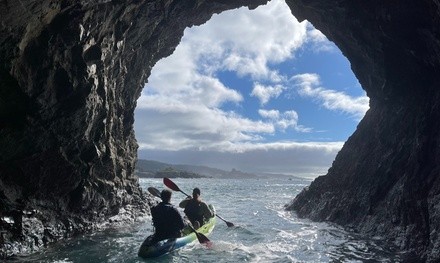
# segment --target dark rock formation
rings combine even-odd
[[[295,198],[288,208],[296,211],[301,216],[315,220],[335,222],[363,233],[383,236],[392,240],[403,250],[408,250],[404,258],[409,262],[429,261],[438,262],[440,257],[440,88],[440,5],[438,1],[342,1],[297,1],[289,1],[293,13],[300,19],[308,19],[330,39],[334,41],[351,62],[352,69],[370,98],[370,109],[337,156],[327,175],[318,178]]]
[[[206,22],[212,14],[247,4],[254,7],[267,1],[248,1],[146,0],[104,0],[96,1],[80,0],[21,0],[17,1],[1,0],[0,5],[0,243],[0,256],[4,257],[17,253],[26,253],[47,243],[95,227],[97,222],[101,222],[123,210],[130,219],[148,211],[144,195],[139,187],[137,177],[133,176],[137,148],[133,128],[133,117],[137,99],[153,65],[161,58],[170,55],[180,40],[186,27]]]
[[[94,224],[116,214],[123,207],[134,206],[133,211],[144,211],[144,197],[133,174],[137,146],[133,131],[133,112],[142,87],[152,67],[159,59],[172,53],[187,26],[204,23],[214,13],[245,5],[255,7],[267,0],[207,0],[125,0],[76,1],[70,0],[2,0],[0,4],[0,241],[3,256],[28,250],[33,247],[92,228]],[[352,68],[370,98],[371,109],[339,154],[327,175],[317,179],[289,205],[300,214],[316,220],[329,220],[365,233],[380,234],[392,239],[408,252],[408,259],[434,261],[439,259],[440,204],[439,106],[440,10],[438,1],[431,0],[407,1],[287,0],[293,12],[298,19],[307,19],[337,44],[352,64]]]

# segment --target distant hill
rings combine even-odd
[[[177,170],[171,167],[168,167],[164,169],[155,173],[154,177],[157,178],[165,178],[163,177],[172,178],[200,178],[207,177],[193,172],[184,171],[180,170]]]
[[[243,172],[233,169],[230,171],[225,171],[220,169],[212,168],[204,166],[184,165],[175,165],[151,160],[147,160],[139,159],[136,166],[136,174],[140,177],[147,177],[151,178],[164,177],[173,177],[196,178],[202,177],[223,178],[227,179],[234,178],[240,178],[244,179],[253,178],[257,178],[260,176],[250,173]]]
[[[182,165],[175,165],[175,167],[176,167],[183,170],[190,171],[196,173],[205,175],[209,177],[218,178],[255,178],[258,176],[257,175],[250,173],[242,172],[235,169],[230,170],[232,171],[227,171],[215,168],[212,168],[204,166]]]
[[[136,173],[139,177],[156,178],[161,178],[165,177],[172,178],[198,178],[207,177],[191,171],[179,168],[173,165],[165,163],[149,160],[144,160],[140,159],[137,163],[136,168]]]
[[[168,167],[172,167],[173,165],[156,161],[148,160],[138,159],[136,166],[136,169],[141,172],[150,172],[155,173],[162,170],[166,169]]]
[[[262,178],[301,178],[295,176],[283,174],[267,173],[256,173],[258,174],[244,172],[234,169],[228,171],[204,166],[176,164],[171,164],[150,160],[139,159],[137,163],[135,172],[139,177],[156,178],[161,178],[165,177],[174,178],[178,177],[183,178],[198,178],[205,177],[212,178],[235,179],[239,178],[243,179]]]
[[[208,177],[219,178],[297,178],[299,179],[300,177],[290,175],[274,173],[252,173],[244,172],[234,169],[227,171],[215,168],[208,167],[204,166],[184,165],[175,165],[173,166],[182,170],[191,171],[200,174],[207,175]]]

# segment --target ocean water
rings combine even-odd
[[[189,195],[194,187],[201,188],[203,200],[214,205],[219,216],[235,224],[231,228],[218,218],[214,231],[208,238],[214,243],[210,250],[196,242],[162,257],[148,260],[137,257],[137,252],[141,243],[153,230],[149,217],[141,222],[114,229],[109,229],[63,241],[42,252],[17,260],[21,262],[55,262],[59,263],[76,262],[188,262],[350,262],[399,262],[399,255],[392,246],[378,238],[372,239],[346,232],[339,227],[325,223],[319,223],[299,218],[292,212],[284,210],[284,205],[288,202],[305,187],[311,183],[308,179],[256,179],[236,180],[214,179],[172,179],[180,188]],[[152,185],[160,190],[165,189],[161,179],[140,179],[141,186],[145,189]],[[186,196],[174,191],[171,202],[176,205]]]

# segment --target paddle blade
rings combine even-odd
[[[153,187],[148,187],[148,189],[147,189],[149,193],[156,197],[161,198],[160,191],[157,189]]]
[[[200,233],[196,232],[196,235],[198,240],[201,244],[208,245],[212,245],[212,242],[204,235]]]
[[[228,227],[232,227],[235,225],[232,223],[227,221],[220,216],[216,214],[216,216],[226,223]]]
[[[212,247],[212,243],[211,240],[208,239],[205,235],[194,230],[194,233],[196,233],[197,239],[198,241],[199,239],[200,244],[204,245],[208,248],[211,248]]]
[[[194,233],[195,233],[198,240],[201,244],[206,246],[206,247],[210,248],[212,247],[212,243],[204,234],[197,232],[194,228],[190,226],[190,227]]]
[[[169,188],[174,191],[181,191],[177,185],[172,181],[168,178],[164,177],[163,179],[163,183]]]

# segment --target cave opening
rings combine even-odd
[[[15,4],[9,0],[1,4],[0,65],[2,111],[0,127],[2,150],[0,168],[0,214],[6,219],[1,222],[0,256],[25,252],[45,243],[86,231],[90,225],[84,223],[105,221],[126,204],[138,205],[132,210],[148,213],[137,176],[133,176],[137,148],[133,127],[133,113],[144,82],[159,59],[170,55],[180,40],[186,26],[203,24],[214,13],[241,6],[255,8],[268,0],[206,1],[94,1],[70,2],[29,0]],[[308,19],[339,47],[350,60],[352,69],[370,99],[370,108],[337,155],[326,175],[315,180],[291,202],[288,208],[295,210],[299,216],[318,221],[330,221],[370,236],[384,236],[408,251],[410,257],[438,262],[439,200],[439,87],[438,3],[434,1],[409,1],[398,3],[372,1],[319,1],[285,0],[299,20]],[[290,144],[302,149],[312,146],[324,149],[333,142],[343,142],[350,133],[337,140],[328,133],[330,129],[319,129],[311,121],[332,122],[342,131],[341,120],[354,117],[342,105],[367,101],[364,91],[349,94],[352,84],[343,87],[330,83],[321,72],[300,69],[304,64],[298,62],[306,48],[293,49],[285,43],[281,46],[295,59],[287,73],[276,69],[285,54],[267,44],[268,52],[252,51],[268,40],[278,40],[289,35],[289,26],[276,39],[268,36],[289,23],[277,26],[273,22],[283,18],[282,12],[273,11],[270,21],[260,13],[257,20],[240,20],[232,26],[225,19],[206,41],[211,52],[199,57],[192,53],[175,65],[197,82],[180,82],[186,89],[173,85],[173,74],[163,74],[171,87],[153,85],[154,73],[138,104],[137,115],[159,105],[143,126],[137,117],[136,133],[140,147],[139,158],[145,158],[148,151],[158,157],[170,152],[193,158],[200,165],[204,157],[216,163],[226,163],[221,157],[232,151],[235,163],[255,165],[257,159],[267,168],[272,168],[264,161],[274,159],[277,169],[287,162],[297,167],[307,163],[310,156],[300,151],[288,154]],[[231,34],[246,45],[242,52],[235,52],[233,42],[222,41],[216,33]],[[316,112],[300,110],[300,87],[315,107]],[[254,157],[268,152],[268,146],[282,150],[263,159],[242,157],[253,150]],[[327,157],[313,155],[315,160],[325,160],[325,172],[335,153],[329,151]],[[219,64],[187,64],[196,58],[208,61],[220,60]],[[267,30],[251,38],[249,34],[257,25]],[[336,118],[318,118],[318,111],[336,114]],[[290,98],[283,108],[274,106],[275,101]],[[323,100],[324,95],[333,95],[334,103]],[[248,27],[246,31],[235,31],[237,24]],[[189,154],[196,151],[203,154],[202,159]],[[325,65],[325,56],[318,59],[318,65]],[[197,43],[195,49],[202,52],[205,47]],[[215,158],[207,154],[222,149]],[[163,119],[161,115],[174,115],[174,119]],[[156,134],[149,134],[145,128],[156,130]],[[220,43],[230,44],[225,52]],[[319,75],[320,85],[312,87]],[[218,115],[195,114],[207,111]],[[17,246],[6,246],[7,242],[16,242]],[[332,104],[340,110],[327,110]],[[332,59],[330,68],[338,68]],[[175,122],[178,126],[169,126],[166,122]],[[299,133],[303,138],[288,137]],[[302,133],[294,129],[313,130]]]
[[[135,113],[135,133],[139,145],[138,158],[177,164],[203,165],[226,170],[236,169],[256,173],[274,173],[314,177],[325,174],[343,144],[353,132],[369,107],[369,100],[350,68],[350,64],[341,51],[307,20],[300,23],[291,13],[284,0],[274,0],[251,11],[245,7],[216,14],[204,25],[187,28],[181,41],[171,56],[162,59],[155,65],[138,101]]]

